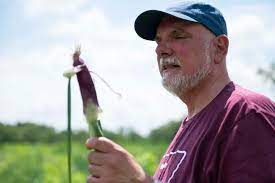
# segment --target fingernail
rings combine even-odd
[[[87,147],[90,148],[93,140],[95,138],[91,137],[87,139],[85,144],[86,144]]]

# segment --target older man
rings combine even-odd
[[[136,182],[191,183],[253,183],[275,182],[275,104],[269,99],[261,95],[242,88],[231,81],[228,75],[226,67],[226,57],[229,44],[225,20],[219,10],[210,5],[202,3],[186,3],[170,8],[165,11],[151,10],[145,12],[138,16],[135,23],[135,29],[138,35],[144,39],[156,41],[157,45],[156,51],[158,63],[163,85],[166,89],[178,97],[188,106],[188,116],[182,123],[176,135],[165,153],[153,178],[147,175],[128,152],[117,144],[105,138],[89,139],[86,147],[97,150],[91,152],[88,157],[89,161],[89,170],[91,174],[88,178],[88,182],[113,182]]]

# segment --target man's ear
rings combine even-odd
[[[215,54],[214,52],[215,56],[214,60],[215,64],[219,64],[220,63],[224,60],[226,56],[228,51],[229,41],[227,36],[225,35],[219,35],[221,36],[217,36],[214,40]]]

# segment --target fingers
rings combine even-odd
[[[99,152],[95,151],[90,151],[88,155],[88,162],[91,164],[97,165],[101,165],[105,162],[109,160],[106,159],[108,158],[106,153]]]
[[[102,170],[102,166],[95,165],[93,164],[89,164],[88,169],[89,173],[93,176],[96,177],[100,177]]]
[[[86,142],[86,147],[89,149],[94,149],[101,152],[110,152],[114,149],[115,145],[112,141],[104,137],[101,137],[97,138],[89,138]]]
[[[102,182],[100,178],[101,177],[96,177],[91,175],[87,177],[87,183],[98,183]]]
[[[103,137],[93,138],[88,139],[86,143],[86,147],[91,150],[88,155],[88,160],[89,164],[88,168],[90,175],[87,179],[87,182],[97,183],[98,182],[102,183],[105,182],[143,182],[139,180],[142,180],[146,178],[146,174],[134,159],[132,155],[125,150],[124,148],[108,139]],[[133,181],[133,175],[135,181]]]

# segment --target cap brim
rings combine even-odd
[[[196,20],[190,17],[180,13],[174,12],[165,11],[155,10],[149,10],[142,13],[136,18],[135,23],[135,30],[138,35],[142,38],[148,40],[154,40],[156,34],[157,28],[159,25],[163,17],[168,15],[172,16],[185,20],[194,22],[198,22]]]

